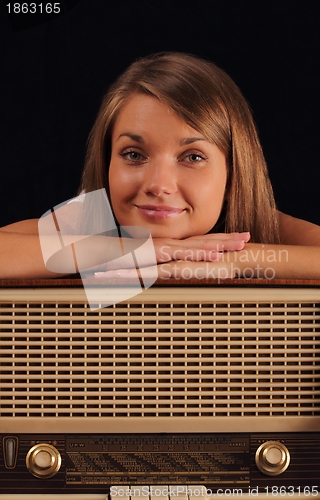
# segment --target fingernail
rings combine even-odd
[[[250,232],[244,232],[240,233],[240,236],[244,237],[244,242],[247,242],[250,238]]]
[[[214,252],[213,256],[212,254],[212,258],[211,260],[212,262],[217,261],[218,261],[222,258],[223,254],[223,252]]]

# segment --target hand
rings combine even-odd
[[[159,238],[153,240],[158,268],[159,277],[168,278],[171,274],[174,278],[176,273],[181,276],[182,270],[186,268],[185,262],[215,262],[219,262],[223,256],[223,252],[238,251],[242,250],[251,237],[249,233],[218,233],[191,237],[183,240]],[[130,271],[129,266],[123,266],[123,259],[121,269],[116,267],[116,261],[109,263],[106,271],[98,272],[94,273],[96,278],[128,278],[133,277],[132,272],[136,277],[136,270]],[[147,257],[144,269],[144,277],[150,270],[150,275],[154,276],[154,267],[148,267]],[[198,272],[202,275],[206,272],[203,265],[201,272],[199,266],[191,266],[194,272]],[[224,263],[221,273],[228,274],[224,277],[231,277]],[[140,260],[139,265],[142,267]]]
[[[211,262],[220,260],[224,251],[237,251],[242,250],[250,238],[250,233],[217,233],[215,234],[210,234],[190,237],[183,240],[168,239],[162,238],[153,239],[156,254],[156,258],[158,263],[181,260],[186,261],[207,261]]]
[[[145,267],[143,269],[143,279],[153,278],[156,276],[164,280],[172,278],[179,280],[180,279],[189,280],[187,279],[195,278],[199,280],[208,279],[208,278],[222,280],[228,278],[233,278],[237,277],[236,270],[231,263],[218,261],[212,262],[197,262],[175,261],[172,261],[155,266]],[[117,270],[113,270],[95,273],[95,278],[124,279],[137,279],[136,269],[119,269]]]

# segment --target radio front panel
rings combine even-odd
[[[8,494],[53,494],[62,499],[61,494],[111,494],[121,500],[117,488],[136,486],[203,486],[212,494],[238,486],[245,495],[254,487],[261,494],[269,494],[269,487],[290,488],[287,494],[299,495],[299,488],[310,488],[310,496],[315,497],[320,491],[320,289],[304,287],[171,287],[152,287],[129,300],[100,310],[90,310],[82,288],[0,288],[0,429],[2,444],[0,464],[0,498],[9,498]],[[96,288],[96,303],[103,302],[103,289]]]

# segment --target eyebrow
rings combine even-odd
[[[136,142],[140,143],[144,143],[142,136],[135,134],[133,134],[129,132],[125,132],[125,133],[120,134],[117,140],[118,140],[122,137],[128,137]]]
[[[202,137],[192,137],[190,138],[185,138],[181,140],[179,144],[182,145],[182,146],[191,144],[198,141],[203,141],[206,139]]]
[[[142,136],[128,132],[127,132],[120,134],[117,140],[118,140],[122,137],[127,137],[138,143],[144,143],[144,140]],[[206,139],[202,137],[191,137],[189,138],[184,138],[179,141],[179,145],[184,146],[184,145],[188,145],[198,141],[203,141]]]

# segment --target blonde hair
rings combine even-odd
[[[167,105],[189,125],[205,136],[208,141],[217,145],[224,154],[227,160],[228,176],[224,207],[219,220],[212,230],[221,232],[250,231],[252,242],[269,243],[279,243],[278,218],[273,193],[263,153],[249,106],[236,85],[226,73],[212,63],[194,56],[181,53],[159,53],[134,62],[113,84],[103,100],[97,119],[89,137],[86,161],[83,173],[81,189],[87,192],[105,187],[109,195],[108,180],[108,169],[111,151],[111,136],[115,121],[123,106],[133,94],[141,93],[153,96]]]

